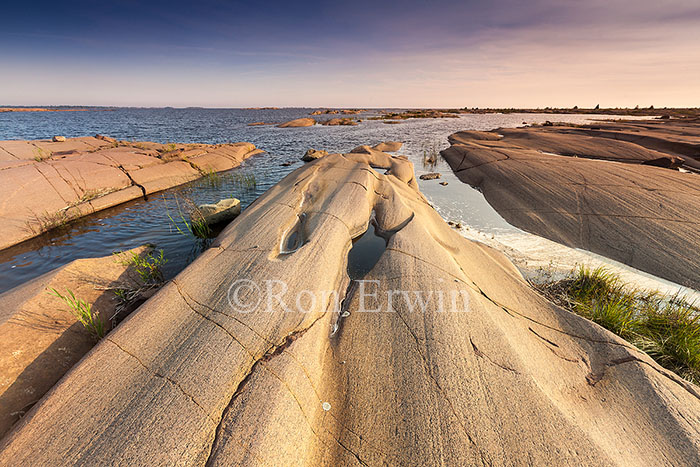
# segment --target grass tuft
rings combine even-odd
[[[138,279],[126,286],[121,286],[108,289],[114,291],[118,301],[114,314],[110,319],[113,327],[117,325],[122,316],[127,314],[141,300],[151,291],[160,287],[164,281],[162,266],[168,262],[164,257],[164,251],[160,249],[157,255],[152,250],[146,254],[142,255],[132,252],[128,254],[121,252],[112,253],[115,257],[116,262],[125,266],[129,267],[138,274]]]
[[[696,383],[700,382],[700,308],[677,295],[671,296],[640,290],[622,283],[618,276],[603,268],[592,269],[581,267],[563,280],[535,286],[546,296],[558,304],[602,326],[618,335],[649,355],[662,366],[678,374],[687,380]]]
[[[59,298],[65,302],[69,307],[71,312],[84,327],[98,340],[105,336],[105,327],[103,322],[100,318],[98,312],[92,310],[92,305],[81,299],[75,297],[74,293],[69,288],[64,296],[54,288],[49,294]]]
[[[175,198],[177,212],[173,216],[167,208],[167,202],[166,205],[167,215],[173,227],[182,235],[194,237],[198,239],[208,239],[212,233],[211,229],[205,220],[197,205],[191,200],[185,197],[182,202],[188,205],[187,211],[189,211],[189,216],[183,211],[183,207],[177,195]]]

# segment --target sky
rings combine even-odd
[[[4,2],[0,32],[0,105],[54,105],[250,107],[254,106],[355,107],[595,107],[700,106],[700,0],[503,0],[301,1],[234,1],[212,0],[182,1],[26,1]]]

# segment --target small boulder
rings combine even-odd
[[[376,145],[372,148],[384,152],[395,152],[400,150],[403,144],[402,142],[389,141],[383,142]]]
[[[447,186],[448,184],[448,182],[447,181],[443,181],[438,183],[443,186]]]
[[[278,125],[276,126],[280,128],[297,127],[307,127],[315,125],[316,121],[312,118],[301,118],[293,120]]]
[[[312,148],[308,150],[307,151],[301,159],[302,161],[306,162],[310,162],[321,158],[328,155],[328,152],[324,150],[316,150]]]
[[[442,178],[440,173],[427,173],[422,175],[419,178],[423,180],[430,180]]]
[[[553,123],[550,121],[545,121],[543,125],[544,126],[553,126]]]
[[[223,199],[215,204],[204,204],[198,206],[198,212],[209,226],[232,220],[240,214],[241,210],[240,200],[233,198]]]
[[[62,136],[55,136],[52,138],[53,142],[64,142],[66,141],[66,137]]]

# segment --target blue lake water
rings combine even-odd
[[[452,119],[411,119],[398,124],[386,124],[381,121],[364,120],[357,126],[317,126],[304,128],[277,128],[273,126],[247,126],[253,122],[280,122],[307,116],[313,109],[250,110],[246,109],[153,109],[119,108],[106,111],[0,113],[0,139],[43,139],[58,135],[69,137],[103,134],[122,140],[193,143],[251,142],[267,152],[252,158],[233,171],[256,175],[256,187],[247,188],[226,177],[216,186],[195,182],[150,196],[148,200],[137,200],[91,215],[57,232],[52,232],[0,252],[0,293],[78,258],[102,256],[149,242],[163,249],[168,260],[164,273],[171,278],[193,260],[208,245],[178,233],[168,215],[177,219],[177,202],[185,195],[197,203],[215,202],[222,198],[240,198],[243,209],[287,174],[303,164],[299,159],[309,148],[324,149],[330,152],[347,152],[361,144],[374,144],[384,141],[403,141],[405,146],[398,153],[407,155],[414,164],[417,174],[434,171],[441,172],[450,185],[440,186],[437,180],[419,181],[420,188],[442,216],[484,232],[512,229],[488,204],[480,193],[459,182],[442,159],[434,166],[423,165],[423,154],[441,150],[448,146],[447,136],[459,130],[488,130],[500,127],[512,127],[549,120],[577,123],[584,123],[595,117],[590,115],[502,114],[466,115]],[[352,116],[363,119],[375,113],[371,112]],[[335,117],[324,115],[316,118],[321,119]]]

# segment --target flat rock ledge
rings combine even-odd
[[[441,153],[460,180],[480,190],[491,205],[512,225],[571,247],[586,249],[680,284],[700,291],[700,174],[646,164],[664,158],[684,161],[688,170],[693,171],[699,156],[690,157],[694,146],[700,150],[700,119],[685,119],[605,123],[593,126],[554,126],[496,130],[492,132],[458,132],[449,137],[451,146]]]
[[[125,260],[134,255],[143,255],[150,251],[150,247],[142,246],[117,255],[98,258],[79,259],[0,295],[0,391],[0,438],[75,364],[95,345],[96,340],[75,317],[67,304],[57,297],[50,294],[53,289],[66,296],[70,290],[80,299],[90,304],[107,330],[111,328],[110,318],[116,313],[119,303],[114,292],[117,288],[125,290],[138,290],[141,286],[138,273]]]
[[[49,140],[27,141],[0,141],[0,217],[4,220],[0,225],[0,250],[21,242],[73,219],[194,180],[209,172],[225,171],[238,166],[245,159],[260,152],[252,143],[242,143],[211,145],[201,144],[166,144],[117,141],[98,134],[96,137],[69,138],[65,141],[55,142]]]
[[[700,389],[657,365],[652,359],[599,326],[555,306],[533,291],[503,254],[453,232],[418,191],[411,162],[368,148],[354,153],[328,155],[289,174],[244,211],[201,256],[110,334],[34,407],[0,444],[0,465],[55,465],[67,462],[136,465],[493,465],[516,464],[555,465],[697,465],[700,461]],[[352,283],[347,271],[361,245],[370,225],[388,241],[372,268]],[[271,281],[275,296],[269,301],[258,293],[266,289],[266,281]],[[414,300],[420,291],[424,306]]]

